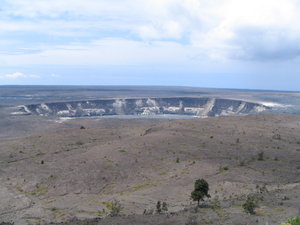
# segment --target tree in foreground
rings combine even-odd
[[[193,201],[197,201],[199,207],[200,201],[204,201],[204,197],[206,197],[210,198],[210,195],[208,194],[209,188],[209,186],[206,180],[202,179],[199,179],[195,181],[194,189],[191,194],[191,197]]]

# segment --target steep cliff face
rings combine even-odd
[[[101,116],[110,115],[159,115],[164,114],[187,115],[203,117],[211,117],[223,115],[249,114],[256,113],[266,110],[268,108],[260,104],[248,102],[240,100],[205,98],[179,97],[173,98],[143,98],[121,99],[110,99],[85,101],[63,102],[35,104],[19,106],[19,113],[24,114],[32,114],[44,116],[75,117]]]

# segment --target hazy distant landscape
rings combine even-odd
[[[255,109],[247,108],[243,107],[243,102],[254,104],[253,107],[257,107],[259,113],[277,113],[300,114],[300,92],[260,91],[221,89],[178,87],[120,86],[2,86],[0,90],[0,112],[1,116],[0,121],[0,139],[10,138],[19,136],[29,132],[38,132],[42,129],[47,128],[43,124],[51,123],[61,118],[70,116],[74,117],[77,109],[79,115],[90,117],[88,113],[82,113],[82,107],[78,107],[78,103],[93,101],[108,101],[102,108],[109,108],[113,110],[109,115],[114,115],[114,117],[125,117],[123,101],[127,99],[139,100],[144,99],[141,107],[133,106],[129,107],[130,111],[131,117],[154,118],[152,117],[173,119],[184,118],[215,116],[222,116],[222,110],[224,115],[245,115],[251,113],[256,113]],[[29,113],[25,112],[23,106],[28,106],[41,107],[41,104],[51,104],[55,108],[55,103],[59,103],[59,107],[63,107],[64,114],[56,114],[60,110],[54,109],[55,113],[39,112],[48,116],[48,118],[38,117],[39,113],[35,110]],[[180,109],[180,98],[187,99],[192,99],[194,103],[186,103],[190,111],[186,113]],[[164,106],[154,102],[147,104],[147,100],[152,98],[153,100],[164,98],[172,100],[164,103]],[[220,104],[213,107],[212,100],[219,99]],[[65,103],[70,103],[75,107],[68,109]],[[100,110],[99,107],[89,106],[85,108]],[[120,103],[123,110],[115,110]],[[229,100],[223,104],[221,99]],[[173,112],[168,111],[168,107],[172,108]],[[106,116],[100,113],[97,115],[101,117]],[[199,103],[197,99],[201,100]]]

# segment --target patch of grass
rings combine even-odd
[[[40,220],[36,219],[30,219],[25,221],[29,224],[35,225],[39,225],[42,224]]]
[[[15,187],[17,191],[22,192],[23,192],[23,189],[19,186],[17,186]]]
[[[233,160],[238,160],[238,157],[231,157],[228,159]]]
[[[48,180],[53,180],[57,179],[57,176],[55,175],[50,175],[48,178]]]
[[[39,152],[34,156],[44,156],[45,154],[46,153],[40,152]]]
[[[188,217],[188,218],[185,224],[186,225],[202,225],[197,221],[197,217],[195,216],[192,216]]]
[[[167,175],[169,173],[165,171],[164,171],[159,174],[161,175]]]
[[[275,211],[279,213],[285,212],[284,211],[284,209],[282,208],[275,208]]]
[[[224,172],[229,170],[230,169],[226,166],[222,167],[220,167],[219,170],[220,173]]]
[[[105,201],[101,203],[104,204],[109,211],[110,209],[110,216],[118,216],[120,212],[122,209],[122,207],[120,203],[118,202],[120,201],[115,200],[111,202],[109,201]],[[105,212],[104,210],[103,212]]]
[[[113,204],[111,201],[103,201],[102,204],[106,206],[105,207],[109,210],[112,210]]]
[[[187,170],[183,170],[182,169],[181,174],[189,174],[189,171]]]
[[[63,211],[58,209],[54,207],[50,210],[54,213],[54,214],[56,218],[61,216],[63,213]]]
[[[280,134],[276,134],[272,136],[272,139],[277,140],[281,140],[281,135]]]
[[[106,156],[105,155],[103,159],[110,163],[113,163],[113,161]]]
[[[243,210],[243,209],[242,205],[234,205],[231,207],[238,209]]]
[[[77,141],[75,144],[75,145],[80,146],[84,144],[82,141]]]
[[[103,210],[99,210],[97,213],[97,216],[101,218],[103,218],[107,216],[108,215],[106,211],[105,210],[104,208]]]
[[[267,214],[264,209],[260,208],[259,208],[255,209],[255,211],[256,215],[261,216],[267,216]]]
[[[121,194],[125,194],[138,191],[148,187],[152,185],[153,185],[150,179],[147,179],[145,182],[135,186],[131,188],[127,191],[126,191]]]
[[[220,202],[218,198],[216,196],[212,201],[211,199],[210,206],[213,210],[218,210],[222,207],[220,207]]]
[[[39,195],[44,195],[48,192],[47,188],[43,185],[41,184],[37,184],[36,187],[36,191],[37,191]]]

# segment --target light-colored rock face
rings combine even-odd
[[[108,115],[160,115],[164,114],[197,116],[202,117],[209,117],[229,115],[247,114],[263,112],[269,108],[259,103],[248,102],[239,100],[208,98],[175,97],[173,98],[149,98],[127,99],[94,100],[88,101],[64,102],[35,104],[19,106],[18,114],[32,114],[44,116],[75,117],[103,116]]]

